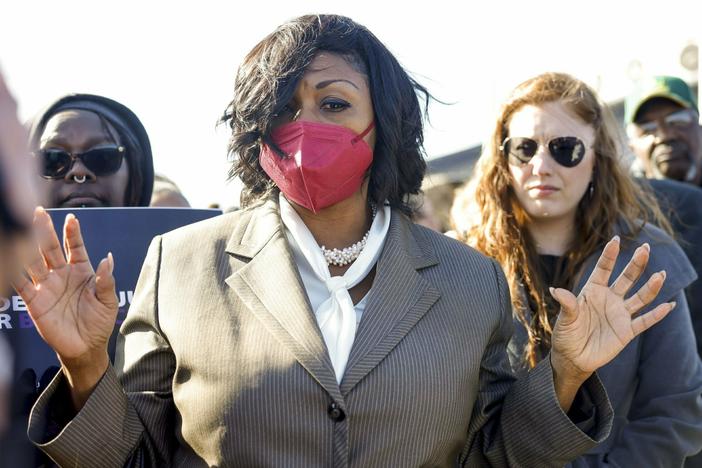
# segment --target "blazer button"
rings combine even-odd
[[[345,418],[345,414],[343,410],[334,402],[329,405],[328,410],[328,414],[330,418],[335,422],[342,422]]]

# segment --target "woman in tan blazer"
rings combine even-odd
[[[110,366],[105,347],[116,312],[112,257],[103,259],[93,274],[75,217],[66,217],[66,259],[43,211],[36,211],[42,256],[27,268],[32,281],[20,280],[17,285],[43,338],[57,351],[63,368],[32,409],[30,438],[62,466],[503,466],[561,466],[607,436],[612,412],[595,370],[613,358],[633,337],[664,317],[672,307],[667,303],[632,321],[630,312],[653,300],[663,281],[655,275],[631,299],[625,300],[631,276],[638,276],[646,259],[637,253],[614,289],[607,287],[611,264],[617,256],[617,242],[611,242],[579,298],[562,289],[556,293],[565,310],[554,331],[560,343],[526,378],[514,381],[506,350],[512,327],[508,287],[499,265],[458,242],[410,223],[407,195],[418,192],[423,177],[421,96],[426,102],[429,93],[409,77],[386,48],[368,30],[345,17],[313,14],[287,22],[253,48],[238,71],[234,98],[223,118],[232,128],[231,151],[237,158],[230,172],[244,181],[243,210],[169,233],[153,240],[127,317],[115,365]]]

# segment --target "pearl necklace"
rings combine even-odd
[[[327,265],[345,266],[351,263],[357,259],[365,247],[370,232],[370,228],[364,235],[361,240],[348,247],[341,249],[328,249],[324,246],[321,246],[322,253],[326,261]],[[376,206],[372,204],[372,219],[376,217],[377,210]]]

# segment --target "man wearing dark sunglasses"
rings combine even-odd
[[[44,206],[51,208],[141,206],[148,206],[153,185],[153,165],[149,139],[143,126],[134,113],[123,105],[105,97],[83,94],[65,96],[51,105],[33,122],[30,138],[31,146],[39,167],[39,174],[45,181],[47,197]]]
[[[625,118],[628,125],[627,130],[632,148],[637,157],[637,165],[645,177],[659,179],[666,178],[690,183],[700,187],[702,180],[702,128],[699,123],[699,112],[694,95],[687,84],[679,78],[668,76],[658,76],[647,80],[628,97],[625,103]]]

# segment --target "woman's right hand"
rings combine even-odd
[[[43,208],[36,208],[33,224],[38,246],[35,256],[25,268],[30,280],[23,276],[17,279],[14,284],[15,288],[25,302],[27,309],[40,335],[58,355],[64,373],[68,380],[76,411],[81,408],[109,365],[109,358],[107,352],[108,342],[114,327],[118,306],[113,273],[114,262],[111,254],[100,262],[96,272],[92,268],[82,237],[78,220],[73,214],[67,214],[64,226],[64,245],[62,250],[50,217]]]

